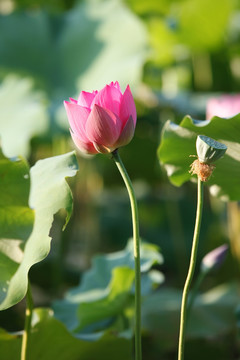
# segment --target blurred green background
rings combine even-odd
[[[24,155],[32,166],[38,159],[65,153],[74,148],[68,130],[68,123],[63,104],[64,100],[78,95],[81,90],[90,91],[101,88],[107,83],[118,80],[123,90],[129,83],[137,105],[138,119],[135,137],[128,146],[119,151],[133,181],[139,203],[140,227],[141,235],[147,242],[159,244],[164,260],[161,270],[165,276],[165,283],[157,290],[182,289],[188,265],[195,217],[196,195],[196,184],[188,183],[177,189],[169,183],[165,171],[161,169],[156,154],[163,125],[168,118],[178,123],[186,113],[197,119],[205,119],[205,111],[208,98],[216,94],[238,92],[240,85],[240,2],[236,0],[85,0],[0,0],[0,126],[1,142],[5,156]],[[128,198],[119,174],[112,160],[106,156],[89,157],[78,154],[79,170],[77,177],[69,181],[74,195],[74,214],[65,232],[60,232],[64,221],[60,214],[56,217],[52,230],[53,239],[51,252],[46,260],[31,269],[30,276],[34,285],[34,298],[36,306],[49,305],[53,299],[60,298],[67,288],[78,283],[80,274],[90,266],[93,255],[122,249],[131,235],[131,222]],[[229,284],[238,280],[240,260],[238,223],[239,213],[236,204],[227,204],[209,196],[206,190],[199,256],[199,263],[204,254],[223,243],[233,243],[226,261],[220,270],[207,278],[201,289],[206,291],[222,283]],[[222,345],[219,351],[219,334],[213,333],[187,339],[190,344],[186,359],[198,358],[198,347],[206,358],[240,359],[237,332],[237,319],[221,333]],[[153,321],[146,329],[144,348],[146,359],[159,359],[158,350],[166,360],[175,359],[176,343],[171,339],[169,346],[162,347],[155,336],[157,324]],[[21,304],[0,314],[1,326],[11,331],[22,327]],[[232,312],[234,318],[235,307]]]

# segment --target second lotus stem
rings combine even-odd
[[[187,311],[188,297],[192,280],[194,273],[196,264],[199,239],[201,223],[202,216],[203,200],[203,182],[198,177],[198,195],[197,206],[195,226],[193,239],[191,255],[189,268],[183,291],[181,309],[180,324],[179,339],[178,356],[178,360],[184,360],[184,349],[185,337],[187,321]]]

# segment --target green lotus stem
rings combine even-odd
[[[183,291],[181,309],[180,324],[179,339],[178,356],[178,360],[184,360],[184,346],[186,329],[187,321],[187,304],[189,292],[196,264],[197,256],[197,252],[199,240],[200,231],[202,215],[203,201],[203,182],[198,177],[198,194],[196,218],[192,247],[190,262],[189,268],[186,280]]]
[[[123,179],[126,186],[128,192],[131,205],[132,218],[133,232],[133,244],[135,267],[135,360],[142,360],[141,339],[141,280],[140,257],[140,244],[139,227],[138,210],[136,198],[132,183],[125,168],[117,150],[112,153],[114,160]]]
[[[31,324],[33,305],[32,295],[31,290],[30,283],[29,281],[26,297],[26,302],[25,321],[24,330],[22,339],[21,354],[21,360],[26,360],[27,358],[27,351],[29,340],[31,328]]]

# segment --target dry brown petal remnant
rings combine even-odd
[[[213,170],[215,169],[215,165],[211,164],[204,163],[200,162],[197,158],[191,165],[191,168],[189,172],[193,175],[195,174],[199,177],[201,181],[205,182],[209,179],[212,174]]]

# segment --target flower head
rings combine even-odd
[[[122,93],[119,83],[116,80],[115,84],[112,82],[99,91],[94,91],[91,93],[83,91],[80,94],[78,100],[72,99],[69,101],[64,101],[64,103],[70,125],[71,134],[74,142],[80,151],[91,154],[102,153],[108,153],[112,152],[116,149],[129,143],[133,137],[137,120],[136,109],[132,94],[128,84],[124,93]]]

